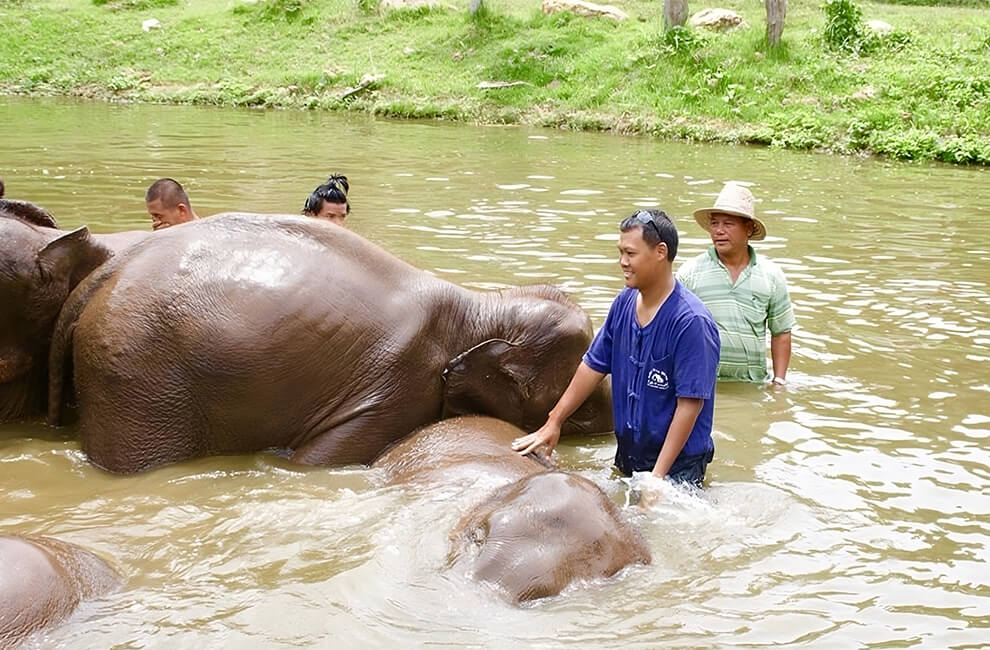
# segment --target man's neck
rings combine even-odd
[[[641,297],[641,302],[645,309],[655,309],[659,307],[673,291],[676,282],[675,277],[672,272],[666,272],[656,282],[647,287],[641,287],[639,290]]]
[[[750,259],[749,245],[739,250],[726,253],[721,253],[716,250],[716,254],[721,262],[728,268],[738,270],[748,266]]]

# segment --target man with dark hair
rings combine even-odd
[[[148,212],[152,218],[152,223],[153,230],[157,230],[200,218],[192,208],[187,194],[178,182],[170,178],[163,178],[156,181],[148,188],[145,199]]]
[[[350,205],[347,195],[349,188],[347,177],[338,173],[330,176],[326,182],[317,187],[307,199],[302,212],[304,215],[328,220],[342,226],[350,212]]]
[[[512,447],[523,455],[543,447],[548,455],[558,443],[562,422],[582,404],[607,373],[612,375],[614,428],[617,439],[616,467],[626,477],[635,472],[651,472],[654,477],[701,486],[714,450],[712,435],[714,395],[720,344],[718,329],[708,309],[675,279],[671,268],[678,247],[678,231],[665,213],[659,210],[641,210],[620,223],[619,260],[626,287],[614,300],[608,315],[568,386],[540,429],[514,441]]]

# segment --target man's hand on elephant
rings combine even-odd
[[[520,454],[524,456],[533,452],[543,446],[543,453],[549,458],[558,443],[561,431],[560,426],[548,421],[538,430],[525,436],[515,439],[512,444],[512,449]]]
[[[651,472],[634,472],[629,483],[632,502],[637,504],[641,510],[648,510],[664,502],[664,492],[668,486],[664,479],[658,477]]]

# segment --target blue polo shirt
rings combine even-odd
[[[650,323],[643,327],[637,323],[636,304],[638,289],[625,288],[614,300],[604,324],[595,337],[583,360],[592,370],[612,375],[613,413],[618,446],[615,463],[624,474],[629,475],[634,471],[652,471],[667,434],[679,397],[704,399],[703,407],[679,456],[690,456],[705,453],[714,448],[712,436],[714,397],[720,347],[718,329],[711,314],[701,301],[678,281],[674,289]]]

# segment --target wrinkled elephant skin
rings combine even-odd
[[[26,202],[0,199],[0,333],[0,423],[44,415],[50,340],[60,310],[73,288],[93,270],[117,252],[149,235],[142,232],[93,235],[84,227],[69,232],[55,228],[54,219],[43,209]]]
[[[424,427],[389,449],[373,464],[384,471],[387,484],[444,485],[480,478],[496,487],[494,493],[467,489],[459,505],[469,510],[451,533],[450,563],[477,580],[488,583],[513,603],[556,595],[575,580],[608,578],[629,564],[651,563],[650,551],[638,531],[625,521],[614,503],[594,483],[577,475],[548,469],[548,460],[518,456],[509,445],[525,432],[509,423],[486,417],[468,416],[446,420]]]
[[[0,648],[13,648],[26,636],[39,629],[57,624],[69,616],[82,601],[103,596],[118,589],[122,583],[122,578],[115,570],[94,554],[78,546],[49,537],[29,537],[0,535]]]
[[[297,462],[314,465],[368,463],[390,444],[419,427],[447,416],[471,413],[490,414],[527,428],[540,425],[567,385],[593,335],[589,317],[559,290],[545,285],[490,292],[470,291],[415,268],[356,234],[328,222],[295,216],[229,213],[168,228],[117,255],[85,279],[66,301],[52,339],[48,422],[57,423],[66,373],[72,366],[82,447],[96,465],[113,472],[130,473],[199,456],[283,449]],[[611,399],[604,388],[588,399],[565,426],[565,432],[611,431]]]
[[[455,531],[451,559],[476,579],[494,585],[511,600],[518,602],[556,595],[575,580],[608,578],[629,564],[648,564],[651,560],[649,549],[637,531],[621,517],[617,507],[594,483],[578,475],[561,472],[544,472],[523,478],[497,491],[460,522]]]

